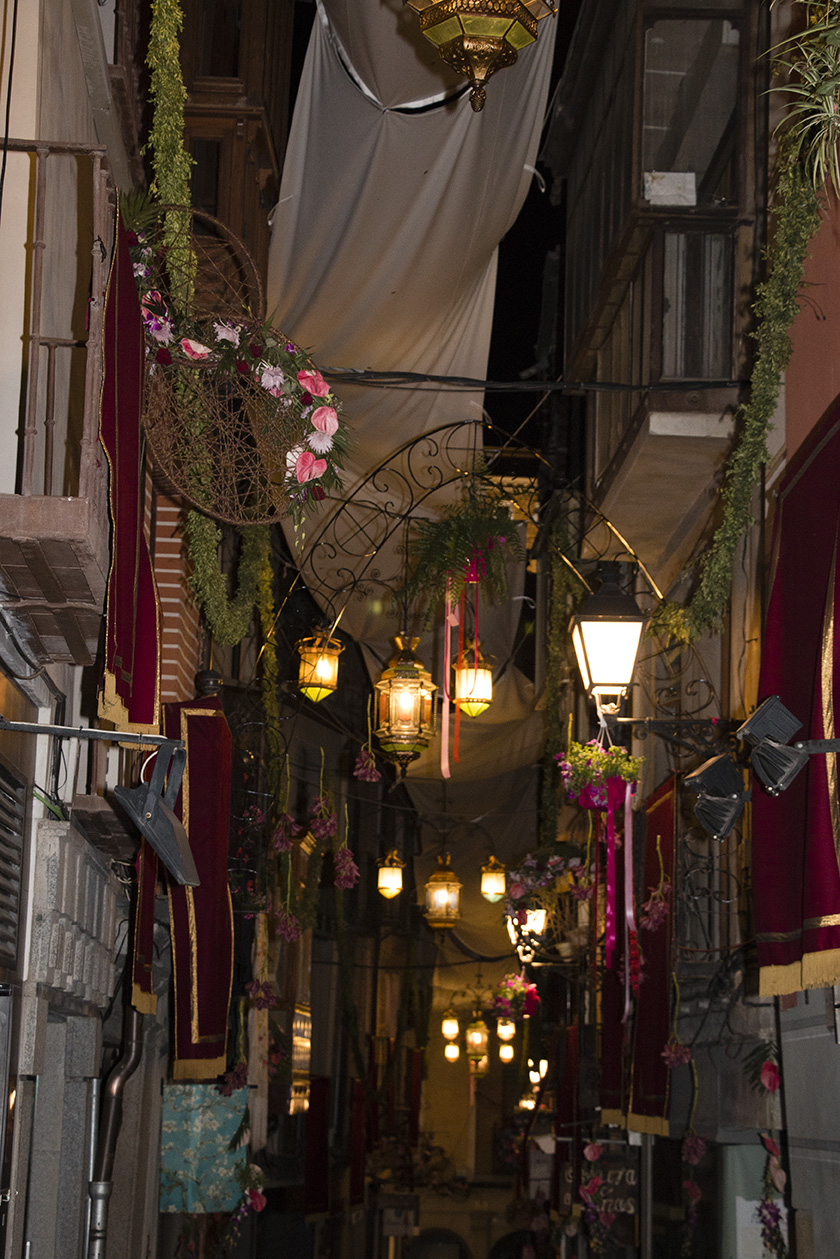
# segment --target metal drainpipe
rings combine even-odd
[[[89,1194],[91,1201],[87,1259],[105,1259],[109,1201],[112,1190],[112,1177],[116,1146],[122,1122],[123,1094],[126,1083],[139,1064],[142,1056],[142,1015],[130,1003],[130,999],[126,995],[123,1020],[123,1042],[120,1056],[109,1074],[101,1092],[99,1132],[93,1169],[93,1177],[89,1185]]]

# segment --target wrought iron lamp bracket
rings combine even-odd
[[[675,755],[693,754],[702,757],[735,747],[735,733],[741,723],[735,720],[720,718],[681,717],[663,718],[647,717],[641,718],[606,715],[607,724],[615,729],[629,726],[636,737],[643,739],[653,735],[663,740]]]

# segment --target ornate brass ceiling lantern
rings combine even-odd
[[[402,872],[405,864],[400,858],[396,849],[392,849],[378,864],[378,874],[377,885],[379,893],[387,899],[392,899],[402,891],[403,877]]]
[[[520,49],[537,40],[537,22],[546,16],[556,14],[556,0],[403,0],[419,15],[421,32],[438,48],[441,59],[458,73],[466,75],[471,85],[470,102],[474,111],[479,112],[486,102],[485,83],[496,71],[515,63]]]
[[[402,635],[395,637],[396,653],[376,684],[378,724],[375,733],[384,755],[400,766],[404,778],[407,767],[429,743],[435,728],[434,692],[437,688],[431,680],[431,676],[415,653],[419,639]]]
[[[426,898],[426,906],[425,917],[430,926],[437,928],[448,928],[454,926],[460,915],[460,891],[462,884],[450,867],[450,856],[438,856],[438,865],[425,884]]]

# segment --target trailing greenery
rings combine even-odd
[[[830,182],[840,194],[840,154],[837,149],[840,137],[840,6],[833,0],[826,3],[815,3],[811,0],[794,0],[805,7],[806,17],[805,29],[776,47],[775,73],[786,75],[788,81],[775,89],[793,98],[780,127],[796,159],[817,193]]]
[[[222,645],[234,646],[248,633],[257,596],[258,584],[269,536],[268,526],[251,526],[241,531],[241,552],[238,567],[238,584],[236,594],[231,598],[227,591],[227,577],[219,570],[218,549],[222,534],[214,521],[197,510],[189,510],[186,520],[186,532],[193,569],[189,580],[197,603],[215,639]]]
[[[410,576],[404,587],[394,595],[395,604],[421,599],[427,602],[427,619],[431,618],[434,607],[445,598],[448,584],[451,599],[458,600],[466,584],[479,582],[495,601],[503,600],[508,590],[507,559],[522,560],[524,551],[508,506],[478,475],[467,477],[463,501],[445,509],[440,520],[412,519],[413,533],[408,542]]]
[[[180,65],[180,33],[184,22],[180,0],[153,0],[147,62],[150,72],[150,95],[152,103],[152,123],[148,146],[151,151],[153,176],[150,193],[166,205],[189,207],[192,161],[184,145],[184,108],[187,96]],[[191,305],[195,266],[183,213],[171,212],[166,216],[163,237],[169,252],[168,262],[173,298],[181,309],[186,310]]]
[[[735,554],[739,541],[752,522],[751,504],[761,468],[768,458],[766,440],[776,410],[782,375],[792,354],[789,330],[798,309],[798,294],[802,281],[808,245],[819,223],[819,204],[812,182],[800,164],[795,145],[782,144],[779,157],[774,235],[767,251],[767,279],[758,287],[755,305],[757,350],[751,377],[749,402],[740,408],[736,418],[741,428],[740,440],[727,461],[722,492],[723,519],[703,560],[698,587],[687,608],[666,602],[650,622],[649,633],[670,635],[686,642],[718,628],[729,598]]]

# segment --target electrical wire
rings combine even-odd
[[[439,391],[509,393],[531,392],[560,393],[610,393],[633,394],[698,392],[703,390],[747,388],[749,381],[733,379],[717,379],[673,380],[643,383],[630,383],[610,381],[568,381],[558,378],[553,381],[539,380],[496,381],[468,377],[406,372],[389,372],[337,367],[321,367],[322,374],[328,379],[341,384],[355,384],[373,388],[386,388],[416,390],[428,386],[440,386]]]
[[[2,164],[0,162],[0,220],[2,217],[3,199],[8,151],[8,143],[10,136],[10,119],[12,95],[12,89],[17,33],[17,24],[19,0],[14,0],[12,15],[12,25],[9,49],[9,62],[4,125],[4,134]]]

